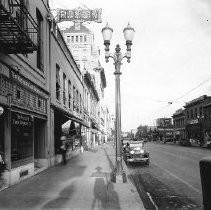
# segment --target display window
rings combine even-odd
[[[13,112],[11,114],[11,156],[12,168],[17,167],[19,166],[30,162],[33,161],[33,121],[32,116],[19,113]]]

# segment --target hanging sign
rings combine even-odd
[[[83,9],[79,7],[79,8],[73,10],[57,9],[57,22],[67,21],[80,22],[92,21],[96,22],[101,23],[102,21],[101,17],[102,9],[97,9],[91,10],[87,9]]]

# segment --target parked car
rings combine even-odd
[[[123,149],[127,146],[125,145],[131,141],[133,141],[133,139],[129,137],[124,137],[122,140],[122,145]]]
[[[142,141],[130,141],[128,145],[124,148],[123,158],[126,163],[126,164],[134,162],[135,163],[139,162],[143,162],[147,165],[149,165],[149,154],[144,147],[144,142]]]

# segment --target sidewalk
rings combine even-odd
[[[136,210],[140,210],[144,209],[143,203],[140,199],[136,189],[128,179],[127,183],[123,183],[119,184],[110,182],[110,173],[114,166],[114,162],[115,158],[113,145],[108,143],[97,148],[91,151],[87,151],[73,158],[65,165],[59,165],[44,171],[43,172],[16,185],[6,189],[0,192],[0,209],[4,208],[11,209],[17,208],[20,209],[49,209],[53,208],[60,209],[69,209],[73,210],[88,209],[92,210],[97,209],[119,209],[126,210],[131,209]]]

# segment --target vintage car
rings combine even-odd
[[[124,149],[123,155],[123,159],[124,159],[126,164],[134,162],[135,163],[139,162],[143,162],[147,165],[149,165],[149,153],[145,150],[144,146],[144,142],[142,141],[130,141],[128,147],[127,145]]]
[[[127,143],[131,142],[133,139],[129,137],[124,137],[126,138],[122,138],[122,145],[123,149],[126,147]]]

